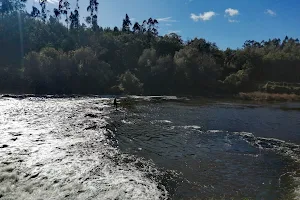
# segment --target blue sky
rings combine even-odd
[[[246,40],[255,40],[259,41],[271,38],[283,38],[287,35],[291,37],[300,37],[300,4],[299,0],[126,0],[98,0],[99,4],[98,19],[99,17],[99,25],[103,27],[112,27],[116,26],[121,27],[122,21],[126,13],[133,19],[131,20],[140,22],[151,17],[159,20],[159,31],[162,35],[171,32],[175,32],[182,36],[183,40],[192,39],[195,37],[204,38],[211,42],[215,42],[221,49],[241,47]],[[80,11],[82,22],[84,17],[89,14],[85,11],[89,0],[80,0]],[[57,5],[58,0],[49,0],[48,9],[53,10]],[[36,0],[28,0],[27,7],[30,8],[34,4],[37,6]],[[70,0],[71,5],[75,5],[75,0]]]

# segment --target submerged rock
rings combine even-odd
[[[6,148],[10,145],[4,144],[2,145],[0,145],[0,148]]]
[[[39,173],[39,172],[35,174],[34,173],[31,177],[30,175],[30,179],[38,177]]]
[[[87,130],[93,130],[97,128],[97,125],[94,125],[90,126],[84,129]]]
[[[86,117],[96,118],[99,117],[95,114],[89,113],[84,116]]]

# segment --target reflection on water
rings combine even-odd
[[[172,177],[165,181],[166,186],[169,190],[173,199],[239,199],[243,198],[258,199],[290,199],[295,198],[295,190],[299,190],[294,180],[299,176],[299,158],[300,150],[298,144],[300,144],[300,112],[280,110],[277,105],[267,106],[248,105],[244,106],[230,103],[198,105],[187,105],[183,103],[168,103],[154,104],[148,103],[139,105],[129,110],[126,116],[117,116],[123,120],[116,134],[120,149],[125,152],[153,160],[156,165],[162,169],[173,170],[181,175],[174,181]]]

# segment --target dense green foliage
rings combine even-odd
[[[200,95],[216,93],[234,93],[242,91],[252,91],[259,90],[273,92],[299,93],[298,87],[292,90],[265,86],[267,81],[282,82],[300,82],[300,40],[287,37],[282,41],[277,39],[259,42],[253,41],[246,41],[243,48],[235,50],[230,49],[220,50],[215,44],[202,39],[195,39],[184,42],[178,34],[159,35],[157,29],[158,21],[152,18],[147,19],[139,23],[132,24],[128,15],[124,17],[121,27],[103,28],[97,25],[97,16],[98,4],[96,0],[91,0],[88,9],[91,15],[86,18],[87,25],[79,21],[78,2],[75,10],[70,11],[70,4],[64,0],[60,0],[58,8],[50,15],[45,12],[46,1],[40,1],[40,8],[34,7],[30,14],[24,11],[24,0],[3,0],[0,10],[0,92],[29,93],[49,93],[68,94],[72,93],[89,94],[120,93],[133,94],[170,95],[187,94]]]

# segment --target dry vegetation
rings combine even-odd
[[[238,97],[244,100],[248,100],[263,101],[299,101],[300,99],[300,95],[292,94],[279,94],[271,93],[257,92],[253,92],[251,93],[239,93]]]

